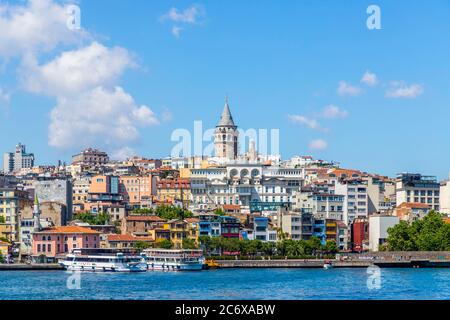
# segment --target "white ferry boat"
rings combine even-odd
[[[147,264],[147,269],[150,271],[154,270],[173,271],[192,271],[203,270],[205,263],[202,250],[164,249],[145,249],[142,254],[144,260]]]
[[[59,260],[59,262],[65,269],[73,271],[104,272],[144,272],[147,270],[147,266],[142,260],[142,256],[130,251],[121,251],[109,249],[75,249],[63,259]]]

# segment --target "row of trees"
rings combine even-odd
[[[233,252],[238,252],[242,256],[250,256],[261,255],[269,257],[278,256],[283,256],[299,258],[306,258],[315,257],[319,254],[328,254],[332,255],[338,252],[338,249],[335,242],[329,241],[323,246],[319,238],[313,237],[308,240],[299,240],[285,239],[276,243],[272,242],[263,242],[259,240],[246,240],[232,239],[220,237],[215,237],[201,236],[199,239],[201,246],[204,250],[206,255],[210,255],[214,253]]]
[[[397,251],[450,251],[450,224],[446,223],[443,215],[434,211],[430,211],[422,220],[418,220],[410,223],[403,221],[388,230],[388,236],[387,243],[380,248],[380,250]]]
[[[103,212],[96,214],[94,214],[89,212],[85,212],[83,213],[79,213],[75,215],[75,219],[93,225],[105,225],[109,223],[110,221],[110,215],[107,213]]]
[[[165,205],[161,205],[156,207],[156,209],[137,209],[133,210],[134,215],[135,214],[150,215],[155,215],[163,219],[168,220],[184,218],[190,218],[194,215],[189,211],[179,207]]]
[[[173,244],[170,240],[164,239],[162,240],[157,242],[152,245],[151,246],[148,242],[140,241],[139,241],[134,244],[134,248],[139,250],[143,250],[151,247],[165,249],[171,249],[173,248]],[[193,239],[190,239],[186,238],[188,239],[183,239],[183,248],[186,249],[197,249],[198,247],[196,243]]]

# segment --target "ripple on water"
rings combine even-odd
[[[450,269],[381,269],[381,288],[377,290],[370,290],[367,285],[368,274],[365,269],[333,269],[329,270],[313,269],[224,269],[190,273],[171,273],[155,272],[132,274],[108,273],[81,273],[81,290],[68,290],[66,283],[70,273],[58,271],[40,272],[17,271],[13,272],[5,271],[0,272],[0,299],[16,299],[20,300],[39,299],[68,299],[72,300],[93,299],[109,300],[114,299],[162,300],[185,299],[234,299],[241,300],[250,299],[259,300],[270,299],[281,300],[290,299],[307,300],[311,299],[332,300],[350,299],[354,300],[371,299],[450,299]]]

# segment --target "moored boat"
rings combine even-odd
[[[59,264],[63,266],[66,270],[75,271],[100,272],[145,272],[147,269],[146,264],[142,262],[142,257],[133,251],[124,251],[109,249],[75,249],[64,258],[59,260]]]
[[[202,270],[205,263],[202,250],[170,249],[147,249],[141,254],[147,265],[147,270],[178,271],[197,271]]]

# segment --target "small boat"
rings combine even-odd
[[[209,260],[205,260],[205,265],[207,269],[218,269],[220,267],[218,263],[215,260],[211,259]]]
[[[333,267],[333,265],[331,261],[325,261],[324,266],[323,264],[323,268],[326,270],[334,268]]]
[[[74,271],[97,272],[145,272],[147,268],[146,264],[142,262],[142,257],[134,252],[109,249],[75,249],[64,258],[59,260],[59,264],[67,270]]]
[[[202,250],[164,249],[147,249],[143,251],[142,256],[147,265],[147,270],[176,271],[197,271],[203,269],[205,262]]]

